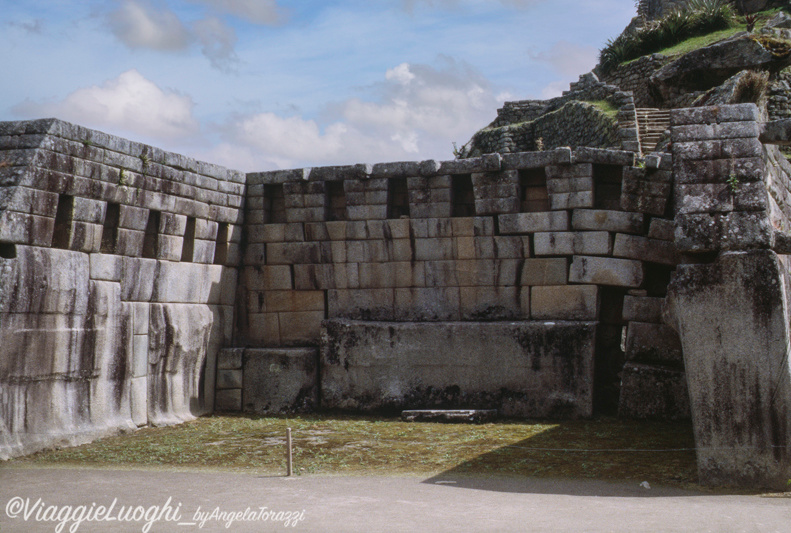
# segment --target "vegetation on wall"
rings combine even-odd
[[[670,12],[659,20],[646,22],[638,29],[625,32],[616,38],[608,41],[606,45],[600,52],[600,67],[603,73],[608,73],[619,64],[646,55],[654,53],[690,38],[705,35],[735,26],[738,22],[736,10],[729,0],[690,0],[687,4]]]
[[[733,103],[753,103],[760,104],[765,100],[769,87],[769,73],[765,71],[747,71],[737,84],[734,90]]]

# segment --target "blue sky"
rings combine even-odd
[[[599,47],[621,32],[635,12],[633,0],[337,0],[333,1],[245,0],[0,0],[0,64],[5,82],[0,87],[0,120],[20,120],[52,116],[245,171],[367,162],[452,158],[452,143],[464,144],[476,130],[489,124],[504,101],[554,97],[595,65]]]

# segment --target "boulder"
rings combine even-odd
[[[791,41],[780,40],[765,36],[757,36],[741,33],[731,38],[690,52],[660,68],[651,75],[650,82],[655,90],[655,94],[666,100],[676,95],[679,88],[689,92],[707,90],[721,84],[742,70],[763,70],[778,71],[791,65]]]

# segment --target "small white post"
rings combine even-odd
[[[292,443],[292,431],[290,427],[287,430],[286,440],[287,448],[287,476],[293,476],[293,466]]]

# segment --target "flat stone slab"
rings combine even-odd
[[[477,409],[435,410],[408,410],[402,411],[401,416],[402,420],[409,422],[442,422],[461,423],[465,422],[480,423],[490,421],[496,418],[498,413],[495,409]]]

